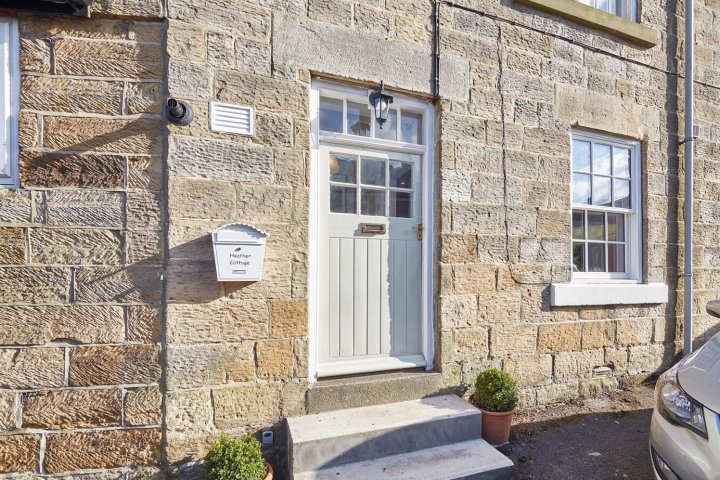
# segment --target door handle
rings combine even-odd
[[[386,234],[386,224],[379,224],[361,223],[361,232],[367,234]]]

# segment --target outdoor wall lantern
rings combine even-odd
[[[167,118],[170,123],[180,126],[185,126],[190,125],[194,118],[194,111],[190,105],[183,101],[172,98],[167,100]]]
[[[385,93],[384,90],[384,82],[381,81],[379,90],[372,91],[369,96],[369,102],[374,109],[375,117],[380,129],[382,129],[384,124],[388,118],[391,103],[393,103],[393,96]]]

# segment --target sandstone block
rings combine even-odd
[[[488,328],[484,327],[478,327],[476,328],[462,328],[454,331],[454,357],[455,361],[471,362],[475,362],[487,359],[489,351],[489,341]]]
[[[134,154],[161,154],[163,147],[162,123],[159,119],[144,118],[122,119],[60,117],[46,116],[44,120],[44,145],[49,148],[58,150],[83,152],[112,152]]]
[[[273,147],[291,147],[293,143],[293,127],[291,118],[285,114],[278,114],[260,113],[256,115],[255,135],[254,139],[257,143]]]
[[[163,91],[161,83],[147,82],[140,83],[129,83],[127,90],[126,96],[127,114],[139,114],[143,113],[161,115],[164,107],[163,98]]]
[[[4,306],[0,307],[0,345],[40,345],[56,341],[67,341],[81,343],[108,343],[123,342],[125,338],[123,312],[122,307],[106,306],[77,306]]]
[[[214,261],[193,262],[187,261],[169,263],[168,272],[168,277],[167,292],[168,300],[175,302],[208,302],[216,300],[222,297],[222,291],[223,285],[217,281],[215,266]],[[265,283],[265,273],[263,277],[263,282],[256,283]]]
[[[205,33],[201,25],[194,25],[186,22],[172,19],[168,21],[167,36],[167,51],[170,56],[176,58],[182,58],[196,62],[203,62],[206,58],[206,42],[197,40],[205,37]]]
[[[225,102],[254,105],[256,109],[274,110],[295,113],[299,115],[305,115],[308,110],[308,86],[290,80],[271,78],[245,73],[230,71],[220,71],[216,73],[214,87],[218,100]]]
[[[25,229],[21,228],[0,227],[0,264],[23,264],[26,260],[25,235]]]
[[[663,345],[644,345],[640,346],[634,346],[629,348],[629,352],[627,370],[631,375],[658,371],[663,369],[672,359],[672,351],[668,349]]]
[[[125,394],[124,403],[124,420],[126,425],[136,426],[143,425],[157,425],[161,423],[162,419],[161,407],[162,401],[162,394],[159,387],[146,387],[127,390]]]
[[[161,433],[160,429],[131,429],[96,432],[78,432],[51,434],[47,436],[45,459],[45,471],[52,474],[87,469],[109,469],[123,467],[130,465],[143,466],[151,466],[156,465],[160,462]]]
[[[40,446],[41,435],[12,435],[10,436],[0,436],[0,473],[9,473],[13,474],[26,473],[39,473],[39,468]]]
[[[649,318],[637,318],[639,319],[617,320],[617,344],[623,346],[648,344],[652,342],[653,332],[653,319]]]
[[[481,294],[495,292],[497,271],[494,266],[480,265],[457,265],[453,266],[453,283],[454,293],[459,294]]]
[[[477,326],[478,317],[479,313],[477,296],[473,295],[451,296],[442,296],[440,302],[440,309],[442,325],[442,329],[469,327]]]
[[[25,348],[23,349],[0,349],[0,388],[11,389],[26,389],[63,386],[65,382],[65,373],[64,348]]]
[[[207,305],[168,305],[167,335],[169,343],[178,344],[223,343],[240,342],[244,340],[267,338],[269,318],[266,302],[262,300],[246,300],[248,301],[217,302]]]
[[[187,62],[180,59],[171,59],[168,71],[168,88],[171,95],[184,98],[188,98],[202,100],[210,100],[212,96],[212,72],[205,65]]]
[[[21,149],[33,147],[37,146],[40,134],[39,135],[38,116],[34,113],[21,111],[18,118],[18,144]]]
[[[69,225],[103,227],[123,227],[125,201],[123,193],[94,190],[56,190],[45,192],[45,202],[44,206],[46,223],[55,226],[64,226]]]
[[[101,41],[103,42],[90,42],[73,39],[58,39],[54,46],[56,72],[61,75],[78,75],[83,76],[160,79],[163,74],[162,50],[160,45],[143,43]]]
[[[128,192],[126,201],[127,207],[127,224],[128,228],[137,229],[161,229],[164,221],[164,217],[162,200],[160,192],[140,191],[133,190]]]
[[[245,222],[256,222],[260,221],[270,223],[286,223],[291,221],[292,209],[292,188],[279,186],[253,185],[240,184],[236,186],[237,194],[237,220]]]
[[[272,337],[279,338],[302,337],[307,336],[308,320],[308,312],[306,299],[299,299],[297,300],[274,300],[269,302]]]
[[[16,419],[19,405],[18,398],[18,394],[14,392],[0,392],[0,432],[5,432],[14,430],[18,427]]]
[[[256,348],[259,377],[266,380],[273,380],[286,379],[293,376],[294,368],[294,358],[292,341],[272,341],[270,342],[258,342]]]
[[[486,140],[486,124],[485,120],[475,117],[445,112],[441,116],[441,122],[442,140],[462,142],[471,142],[484,144]]]
[[[124,87],[123,82],[118,82],[57,77],[24,76],[22,80],[21,95],[21,101],[23,108],[48,112],[89,113],[94,113],[110,115],[117,115],[122,113],[122,107]]]
[[[336,1],[330,0],[309,0],[308,13],[309,17],[314,19],[339,25],[350,26],[353,18],[353,6],[352,2],[345,0]]]
[[[539,330],[539,349],[544,352],[576,351],[581,349],[581,324],[577,323],[561,323],[557,324],[548,324],[540,325]]]
[[[45,187],[49,188],[62,187],[70,187],[123,188],[125,178],[125,157],[114,155],[79,154],[63,154],[43,152],[23,151],[20,155],[20,172],[22,184],[27,187]]]
[[[205,139],[199,139],[192,137],[172,136],[170,145],[169,166],[172,174],[182,177],[192,177],[235,182],[249,182],[268,183],[272,180],[273,168],[273,153],[270,149],[259,147],[251,147],[229,141]],[[197,158],[203,158],[204,162],[198,162]]]
[[[234,42],[234,51],[231,58],[234,60],[233,65],[233,69],[260,75],[269,75],[271,64],[271,54],[272,52],[270,43],[264,42],[258,42],[243,38],[237,38]]]
[[[128,160],[128,189],[162,190],[163,165],[159,157],[130,157]]]
[[[441,261],[448,264],[459,263],[475,263],[477,260],[477,238],[474,234],[456,235],[447,234],[441,236]]]
[[[567,402],[577,398],[578,394],[578,381],[577,380],[566,383],[549,385],[538,389],[537,396],[537,405],[547,405],[549,404]]]
[[[229,25],[243,25],[242,32],[245,37],[260,40],[265,40],[270,32],[271,18],[270,11],[250,4],[229,4],[221,0],[189,0],[184,2],[171,4],[169,8],[169,18],[184,20],[191,18],[205,19],[209,25],[225,28]],[[280,8],[276,3],[271,3],[271,8]]]
[[[307,338],[297,339],[293,340],[293,346],[295,361],[295,367],[294,376],[297,378],[307,378],[309,371],[309,361],[310,355],[309,350],[309,346]]]
[[[173,178],[170,183],[168,203],[169,201],[170,216],[175,218],[214,219],[228,220],[235,217],[235,190],[230,183],[211,180]]]
[[[458,204],[452,206],[452,229],[453,233],[473,233],[481,235],[495,234],[502,229],[504,229],[504,212],[501,207],[495,206],[483,206],[472,204]]]
[[[303,380],[298,381],[291,381],[284,383],[281,393],[281,416],[286,417],[304,415],[307,413],[306,404],[306,394],[308,387],[307,381]]]
[[[23,222],[30,222],[31,218],[32,201],[30,192],[23,190],[2,190],[0,193],[0,221],[5,222],[18,223]]]
[[[67,390],[24,393],[22,400],[22,428],[39,428],[50,429],[83,428],[114,426],[119,426],[121,417],[121,395],[119,389],[104,389],[100,390]]]
[[[71,275],[69,269],[50,267],[1,267],[0,272],[0,284],[4,285],[0,292],[0,303],[29,303],[52,302],[65,302],[69,300],[69,292]]]
[[[21,71],[26,72],[49,73],[51,65],[50,62],[50,45],[49,41],[42,39],[36,39],[22,38],[20,41],[20,67]]]
[[[507,355],[526,354],[534,354],[537,349],[537,325],[518,324],[516,325],[493,325],[490,331],[490,352],[493,357],[502,357]]]
[[[67,37],[97,39],[109,39],[124,40],[128,38],[128,27],[127,22],[109,19],[95,19],[90,22],[77,22],[73,17],[67,17],[24,14],[19,24],[19,30],[23,37],[37,38],[58,37]]]
[[[282,263],[278,262],[267,262],[264,264],[263,279],[261,282],[249,283],[237,282],[225,285],[226,293],[231,299],[286,299],[291,298],[291,288],[304,288],[306,280],[297,287],[297,285],[291,285],[291,279],[293,263],[287,262]],[[297,278],[293,278],[293,282],[297,280]]]
[[[510,265],[510,272],[513,280],[520,284],[548,284],[552,279],[552,266],[547,264],[533,264],[517,263]]]
[[[254,342],[245,342],[238,344],[204,345],[190,346],[172,346],[168,348],[167,357],[167,387],[169,391],[185,388],[192,388],[204,386],[221,385],[231,382],[247,382],[255,379],[255,373]]]
[[[168,393],[166,405],[167,413],[167,427],[170,432],[177,433],[194,433],[205,432],[213,430],[213,412],[211,395],[209,390],[197,390],[193,391]]]
[[[144,265],[155,265],[160,266],[163,262],[163,255],[164,235],[161,230],[130,230],[125,232],[126,257],[126,262],[131,264],[140,263]]]
[[[116,302],[129,303],[156,302],[160,300],[161,285],[159,268],[131,265],[124,268],[88,267],[83,267],[77,270],[76,277],[77,289],[76,293],[78,301],[85,302]]]
[[[519,387],[527,387],[545,385],[551,383],[552,373],[552,355],[541,355],[539,356],[513,358],[509,358],[503,361],[503,369],[516,379]]]
[[[213,390],[215,413],[215,426],[220,429],[247,428],[251,426],[260,426],[273,423],[279,419],[280,413],[280,397],[279,384],[267,384],[258,386],[254,385]]]
[[[30,229],[30,243],[32,255],[32,263],[78,265],[108,265],[119,264],[121,257],[121,241],[118,232],[109,230],[67,229]]]
[[[160,347],[147,345],[127,345],[125,346],[102,346],[78,347],[70,349],[69,364],[69,381],[71,386],[111,385],[118,384],[141,384],[158,382],[161,374],[160,355]]]
[[[607,347],[614,345],[615,339],[615,322],[593,322],[583,323],[582,338],[582,349],[593,349]]]
[[[441,173],[440,186],[442,194],[442,200],[446,202],[469,202],[472,195],[472,184],[468,179],[469,172],[457,170],[443,170]]]
[[[162,332],[161,317],[161,311],[159,307],[145,306],[128,306],[127,332],[128,340],[136,342],[151,343],[156,343],[161,341]]]

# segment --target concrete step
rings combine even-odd
[[[454,395],[445,395],[417,400],[329,412],[287,419],[292,467],[294,472],[310,471],[343,464],[361,462],[387,456],[416,451],[481,438],[481,411]]]
[[[295,474],[294,480],[380,480],[384,479],[405,480],[511,480],[514,474],[514,464],[481,438],[464,442],[447,445],[355,463],[348,464]]]
[[[442,375],[438,373],[407,371],[372,375],[325,380],[318,382],[311,387],[307,394],[307,401],[308,413],[320,413],[329,411],[400,402],[417,399],[437,394],[442,389]]]

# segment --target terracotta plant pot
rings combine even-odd
[[[513,415],[513,411],[507,412],[492,412],[481,409],[482,413],[482,437],[489,443],[495,446],[504,444],[508,442],[510,433]]]
[[[274,472],[272,466],[268,463],[266,461],[267,471],[267,475],[264,480],[273,480],[274,476]]]

